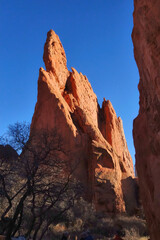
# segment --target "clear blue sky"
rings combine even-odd
[[[100,105],[104,97],[112,102],[114,108],[118,116],[122,118],[125,133],[129,149],[134,161],[134,149],[132,137],[132,131],[133,119],[138,115],[138,106],[139,96],[137,87],[139,78],[137,67],[133,55],[133,46],[131,38],[131,34],[133,25],[132,15],[133,11],[133,0],[40,0],[0,0],[0,76],[1,80],[0,93],[0,135],[4,133],[8,125],[23,120],[30,122],[33,114],[37,96],[37,84],[39,68],[44,67],[43,58],[43,48],[46,38],[46,34],[52,28],[59,36],[66,52],[68,69],[72,66],[87,76],[98,98]]]

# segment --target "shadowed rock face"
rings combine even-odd
[[[79,162],[75,175],[85,186],[85,194],[89,201],[94,202],[98,210],[113,212],[125,212],[125,205],[122,187],[122,180],[129,177],[133,178],[134,176],[132,160],[128,150],[125,138],[121,119],[117,117],[112,105],[109,101],[104,100],[102,108],[99,107],[96,96],[86,76],[79,73],[73,68],[71,72],[67,70],[66,62],[66,58],[64,50],[58,37],[52,29],[47,35],[47,39],[44,48],[44,54],[43,58],[45,63],[46,69],[41,68],[39,72],[38,87],[38,97],[31,126],[31,134],[37,131],[46,130],[51,132],[55,128],[62,140],[63,152],[70,163]]]
[[[138,116],[134,121],[133,131],[135,148],[136,148],[136,166],[139,179],[142,200],[152,240],[160,240],[160,0],[146,0],[140,1],[134,0],[134,27],[132,35],[135,58],[138,66],[140,77],[139,87],[140,99],[139,103],[140,107]]]

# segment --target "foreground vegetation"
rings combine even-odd
[[[78,202],[79,209],[75,205],[74,209],[70,209],[70,213],[68,213],[69,216],[61,222],[56,225],[51,225],[48,231],[45,239],[51,239],[60,240],[63,232],[67,231],[71,234],[71,239],[76,239],[76,235],[79,240],[80,234],[85,231],[89,230],[94,238],[98,240],[111,240],[114,236],[117,231],[122,238],[122,239],[127,240],[147,240],[149,239],[146,225],[146,221],[135,216],[118,215],[114,216],[105,215],[101,216],[97,214],[93,209],[93,207],[81,199],[81,202]]]
[[[75,166],[71,169],[65,162],[59,161],[59,153],[57,149],[63,150],[63,144],[55,131],[50,135],[43,132],[35,136],[30,137],[32,144],[28,141],[28,136],[29,126],[24,124],[17,123],[9,128],[9,138],[3,144],[4,146],[9,143],[18,151],[23,152],[14,161],[10,161],[9,155],[5,153],[0,155],[0,230],[0,234],[7,236],[7,240],[14,236],[24,235],[26,239],[41,240],[43,239],[48,240],[52,239],[56,240],[60,240],[63,232],[68,231],[73,239],[79,238],[80,234],[88,229],[94,238],[98,240],[112,239],[116,232],[125,240],[148,240],[148,234],[145,219],[141,216],[114,215],[112,214],[96,213],[94,206],[85,201],[82,197],[83,188],[72,176],[77,166]],[[36,148],[32,147],[35,140],[36,142]],[[25,155],[23,153],[25,147]]]

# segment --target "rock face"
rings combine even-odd
[[[47,39],[44,48],[44,55],[43,57],[46,69],[40,68],[38,83],[38,98],[31,126],[31,134],[37,131],[46,130],[51,132],[54,128],[63,141],[63,152],[68,160],[71,164],[78,161],[78,166],[74,175],[85,185],[85,194],[88,200],[95,203],[98,210],[113,212],[124,212],[126,209],[126,204],[122,187],[123,181],[134,177],[133,165],[131,157],[128,150],[125,138],[121,119],[117,117],[111,103],[104,99],[102,108],[99,107],[96,96],[86,76],[79,73],[73,68],[71,72],[67,69],[65,52],[58,37],[52,29],[47,35]]]
[[[133,133],[134,137],[134,142],[136,150],[136,166],[139,179],[142,201],[150,230],[151,240],[160,240],[160,166],[160,4],[159,0],[146,0],[140,1],[134,0],[134,27],[132,36],[134,47],[134,52],[139,71],[140,77],[139,87],[140,97],[139,103],[140,107],[138,116],[134,121]]]

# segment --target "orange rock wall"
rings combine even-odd
[[[78,162],[78,166],[75,175],[85,186],[85,195],[89,201],[94,202],[98,210],[113,212],[124,212],[126,207],[122,185],[124,179],[134,178],[133,165],[131,157],[129,153],[124,135],[122,123],[121,119],[117,117],[115,112],[110,102],[104,100],[102,109],[98,106],[97,98],[86,76],[72,68],[72,72],[68,71],[66,64],[67,62],[64,50],[58,36],[52,30],[47,33],[47,39],[44,48],[44,54],[43,58],[45,63],[46,69],[41,68],[39,73],[38,86],[38,96],[34,114],[31,126],[31,134],[35,131],[47,130],[51,132],[55,128],[62,140],[63,151],[70,163]]]
[[[160,240],[160,165],[160,0],[146,0],[140,1],[134,0],[134,27],[132,35],[135,58],[138,66],[140,77],[139,87],[140,99],[139,103],[140,107],[138,116],[134,121],[133,133],[134,137],[134,142],[136,150],[136,167],[139,179],[142,200],[152,240]]]

